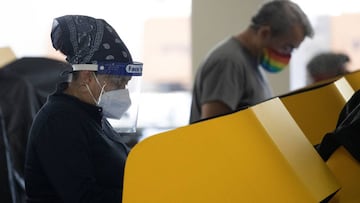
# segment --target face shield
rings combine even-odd
[[[104,116],[116,132],[121,133],[131,133],[136,132],[138,115],[138,110],[140,95],[143,64],[138,62],[130,63],[108,62],[98,62],[98,64],[73,64],[73,70],[90,70],[97,71],[98,79],[104,82],[106,91],[100,96],[98,105],[102,107]]]

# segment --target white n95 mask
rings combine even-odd
[[[131,105],[131,100],[130,98],[128,89],[117,89],[119,90],[114,90],[103,93],[101,97],[99,105],[103,108],[103,114],[106,118],[115,119],[120,119],[123,115],[129,108]]]

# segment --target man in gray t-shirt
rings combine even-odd
[[[232,37],[221,42],[207,58],[196,76],[193,94],[191,121],[197,121],[201,116],[201,105],[210,101],[221,101],[231,109],[234,110],[260,102],[272,96],[270,89],[261,69],[258,68],[258,59],[252,55],[243,47],[239,41]]]
[[[290,1],[280,0],[276,0],[264,4],[253,18],[250,25],[246,30],[235,36],[228,38],[221,42],[213,49],[210,52],[198,70],[194,83],[193,90],[193,95],[191,108],[190,123],[196,122],[200,120],[233,112],[258,103],[270,98],[272,94],[266,78],[262,71],[261,67],[270,72],[279,72],[288,65],[293,49],[299,47],[305,37],[312,37],[313,30],[307,17],[303,11],[294,3]]]

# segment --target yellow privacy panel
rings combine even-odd
[[[0,47],[0,68],[11,62],[16,59],[16,57],[14,53],[10,47]]]
[[[341,147],[335,151],[332,155],[327,162],[328,165],[331,170],[341,185],[341,188],[337,194],[333,198],[329,203],[360,203],[360,194],[359,190],[360,186],[360,163],[350,155],[346,149]]]
[[[278,98],[276,98],[247,109],[228,115],[204,121],[149,137],[135,146],[130,153],[125,167],[123,199],[123,203],[167,203],[171,202],[186,203],[214,202],[229,203],[235,202],[258,203],[264,202],[285,203],[305,203],[319,202],[337,190],[339,187],[326,165],[321,159],[296,124]]]
[[[302,91],[280,97],[282,102],[306,136],[312,144],[319,144],[325,133],[330,132],[334,130],[341,110],[346,103],[354,93],[354,91],[345,78],[340,78],[340,79],[331,83],[309,89],[305,89]]]
[[[302,131],[296,124],[284,106],[280,106],[277,102],[282,103],[278,100],[274,100],[272,105],[260,105],[253,109],[257,114],[259,120],[267,130],[267,134],[271,137],[278,150],[282,153],[282,155],[291,166],[295,173],[300,179],[304,186],[310,190],[317,200],[321,200],[331,193],[328,192],[334,191],[339,187],[336,182],[334,177],[326,165],[306,138]]]
[[[355,91],[359,90],[360,88],[360,71],[357,71],[347,74],[344,76],[349,83]]]

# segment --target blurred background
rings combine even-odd
[[[50,38],[50,32],[53,19],[61,15],[72,14],[88,15],[106,20],[116,29],[120,36],[127,45],[135,61],[140,61],[144,63],[141,102],[139,106],[138,123],[139,132],[142,139],[160,132],[182,126],[187,125],[190,111],[192,81],[196,69],[208,50],[216,43],[229,35],[238,33],[247,26],[251,16],[264,0],[227,0],[223,1],[211,0],[107,0],[103,1],[83,0],[42,1],[38,0],[13,0],[2,3],[0,15],[0,47],[10,47],[17,58],[28,57],[47,57],[55,59],[64,60],[63,56],[52,48]],[[275,94],[282,94],[305,86],[307,76],[305,66],[309,59],[316,54],[323,51],[339,51],[347,53],[351,58],[351,68],[356,71],[360,66],[360,31],[359,27],[360,17],[360,1],[354,0],[295,0],[309,16],[315,29],[315,38],[307,39],[294,54],[290,64],[291,68],[278,75],[269,75]]]

